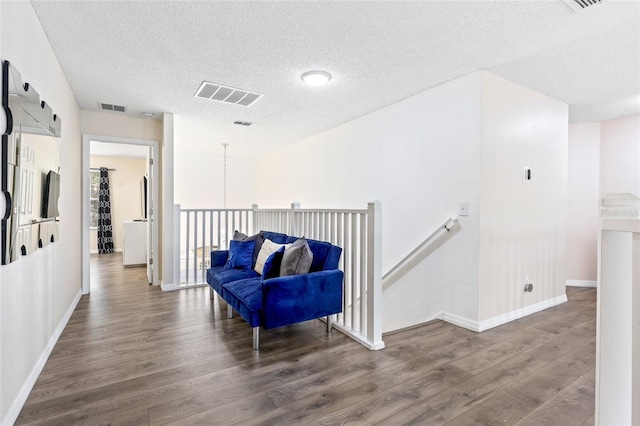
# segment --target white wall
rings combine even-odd
[[[599,224],[599,203],[602,197],[609,193],[629,192],[640,196],[640,115],[636,115],[597,123],[574,123],[569,125],[568,202],[568,263],[567,278],[569,284],[578,285],[591,284],[596,281],[597,239]]]
[[[147,172],[147,163],[145,159],[139,158],[116,157],[108,156],[92,156],[90,158],[90,168],[106,167],[114,170],[109,171],[111,206],[114,247],[116,251],[122,251],[123,245],[123,220],[142,219],[141,200],[142,195],[140,182]],[[93,228],[90,232],[90,248],[92,253],[98,253],[97,240],[97,230]]]
[[[222,146],[220,146],[221,155],[188,152],[177,148],[175,152],[174,197],[176,204],[180,204],[182,208],[222,208],[224,199],[224,159]],[[234,157],[230,146],[227,155],[227,194],[226,199],[228,208],[251,208],[252,204],[256,202],[255,194],[256,176],[256,159]],[[180,145],[179,119],[176,119],[176,145]]]
[[[630,193],[640,196],[640,115],[627,117],[601,122],[600,177],[600,198],[609,193]]]
[[[568,166],[567,255],[567,279],[582,285],[586,282],[591,283],[596,281],[598,222],[599,185],[600,177],[600,123],[569,123],[568,141],[569,145]]]
[[[256,198],[259,205],[266,207],[287,207],[293,201],[300,201],[303,208],[366,208],[366,202],[377,199],[383,202],[383,225],[382,272],[386,272],[419,244],[457,210],[459,201],[468,201],[472,207],[470,216],[460,218],[462,229],[441,247],[398,281],[383,291],[383,330],[388,331],[427,321],[444,310],[469,318],[477,318],[478,244],[478,219],[477,208],[479,196],[480,75],[476,73],[450,82],[284,148],[258,160]]]
[[[124,138],[148,140],[162,141],[162,122],[153,118],[135,117],[115,113],[81,110],[81,133],[88,134]]]
[[[62,121],[60,152],[61,177],[60,212],[60,241],[0,269],[0,416],[2,424],[9,424],[15,419],[51,348],[80,296],[81,278],[81,231],[78,226],[81,221],[81,182],[80,178],[81,150],[79,111],[75,98],[53,53],[29,2],[0,2],[0,57],[10,61],[21,73],[24,81],[31,83]]]
[[[257,199],[260,206],[287,207],[291,201],[300,201],[303,207],[363,208],[368,200],[379,199],[383,204],[383,226],[382,271],[388,271],[450,216],[457,213],[459,202],[469,202],[469,216],[460,218],[461,230],[399,280],[383,290],[383,330],[388,331],[424,322],[445,311],[448,319],[473,328],[550,303],[557,303],[564,295],[566,264],[567,142],[568,105],[485,72],[478,72],[452,81],[289,146],[258,160]],[[522,175],[525,165],[534,168],[534,181],[524,186]],[[524,295],[524,274],[535,283],[535,292]]]
[[[566,275],[566,241],[568,122],[568,105],[489,73],[482,71],[482,132],[480,206],[480,255],[479,322],[488,321],[504,315],[510,316],[519,310],[564,296]],[[534,286],[534,292],[524,293],[524,276],[529,277]],[[532,180],[524,183],[523,176],[524,166],[532,169]]]

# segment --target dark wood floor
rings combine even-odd
[[[595,345],[595,289],[568,288],[569,302],[479,334],[438,321],[425,326],[385,336],[386,350],[370,351],[336,331],[328,336],[319,320],[261,333],[261,351],[252,351],[251,330],[241,318],[226,319],[226,305],[216,298],[211,305],[206,288],[167,293],[146,284],[144,268],[122,268],[120,254],[92,256],[92,295],[83,296],[21,412],[17,424],[65,425],[212,425],[249,424],[276,425],[314,424],[529,425],[593,425]]]

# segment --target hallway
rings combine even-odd
[[[349,421],[364,424],[520,424],[547,424],[570,425],[593,424],[595,345],[595,289],[567,288],[570,302],[479,334],[439,321],[384,337],[388,348],[374,353],[336,331],[327,336],[320,320],[263,332],[260,352],[251,350],[251,330],[241,318],[226,319],[226,304],[215,299],[213,313],[207,287],[166,293],[146,283],[145,268],[123,268],[120,254],[92,256],[92,294],[82,299],[52,353],[16,424],[64,425],[257,424],[339,424]]]

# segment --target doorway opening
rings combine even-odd
[[[158,182],[157,161],[159,150],[159,141],[111,137],[85,134],[83,138],[82,179],[83,232],[82,247],[82,294],[89,294],[91,283],[91,255],[98,252],[98,205],[105,205],[104,199],[98,199],[99,190],[100,168],[104,168],[109,180],[111,200],[111,230],[112,246],[108,249],[121,253],[122,267],[137,266],[146,267],[147,282],[154,285],[159,285],[157,261],[159,257],[157,208],[158,202]]]

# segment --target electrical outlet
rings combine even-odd
[[[527,292],[532,292],[533,290],[533,285],[531,282],[529,277],[525,275],[524,280],[524,291]]]

